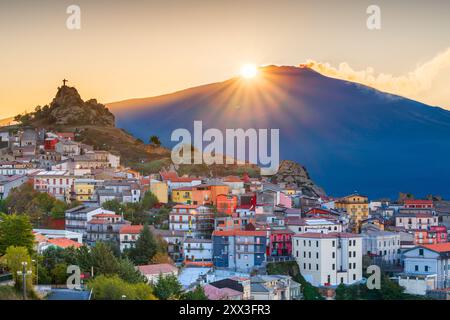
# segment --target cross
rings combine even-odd
[[[63,80],[63,86],[66,86],[66,82],[68,82],[68,80],[64,79]]]

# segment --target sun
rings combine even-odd
[[[243,78],[249,79],[253,78],[257,75],[258,71],[257,67],[253,64],[246,64],[241,67],[240,73]]]

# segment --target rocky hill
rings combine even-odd
[[[83,101],[76,88],[64,85],[59,87],[57,93],[52,102],[48,105],[36,107],[35,111],[29,114],[18,116],[17,120],[34,125],[34,126],[47,127],[51,126],[56,127],[62,126],[85,125],[95,125],[111,127],[115,126],[115,116],[102,104],[98,103],[96,99],[92,99]]]
[[[271,181],[274,183],[281,183],[287,185],[291,185],[295,186],[302,191],[303,194],[309,196],[321,196],[325,195],[324,190],[316,185],[311,179],[305,167],[304,167],[293,161],[287,160],[283,160],[280,165],[277,174],[271,177]]]

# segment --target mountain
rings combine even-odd
[[[384,197],[396,198],[399,192],[408,192],[420,196],[435,194],[450,197],[448,160],[450,155],[450,112],[401,97],[384,93],[362,85],[326,77],[308,68],[268,66],[260,69],[259,75],[252,79],[233,78],[226,81],[201,86],[157,97],[128,100],[107,105],[116,118],[116,124],[146,141],[150,135],[158,135],[165,146],[172,146],[176,143],[170,141],[171,132],[177,128],[193,129],[193,120],[203,120],[203,129],[216,128],[223,130],[227,128],[280,128],[280,159],[290,159],[303,164],[308,170],[312,179],[325,189],[328,194],[339,196],[357,191],[373,198]]]

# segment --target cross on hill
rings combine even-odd
[[[63,86],[66,86],[66,82],[68,82],[68,80],[64,79],[63,80]]]

